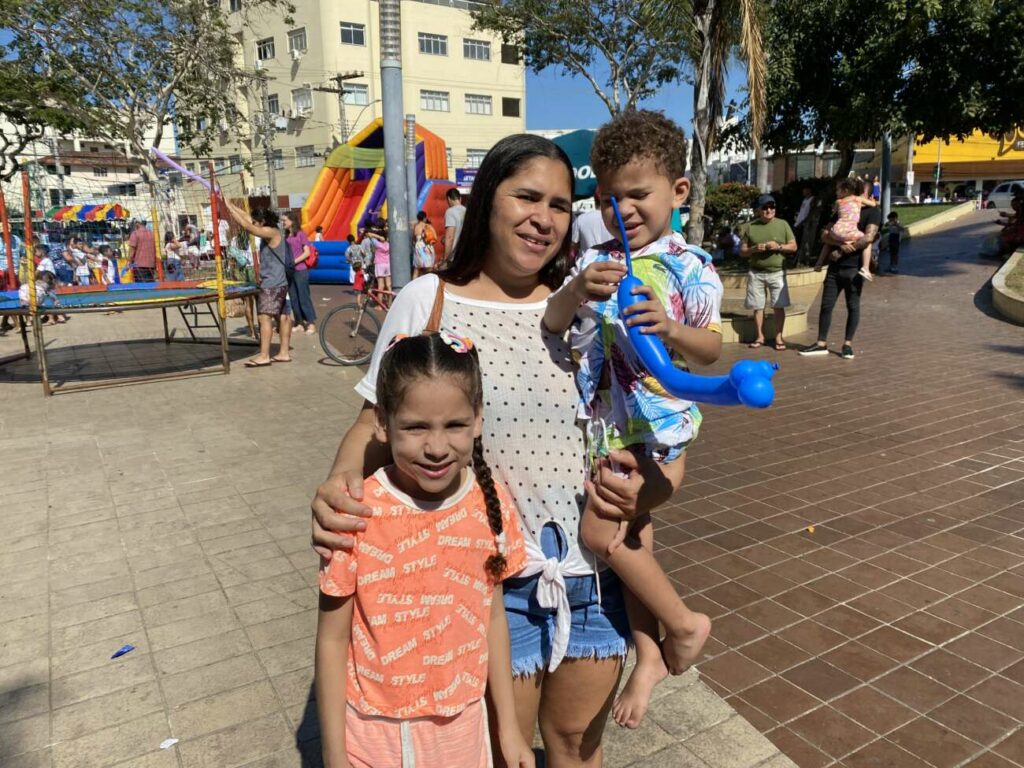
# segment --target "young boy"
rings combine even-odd
[[[892,210],[887,218],[889,265],[888,272],[894,274],[898,274],[899,254],[901,242],[901,236],[906,230],[899,222],[898,212]]]
[[[592,146],[591,163],[597,176],[603,222],[616,239],[593,247],[582,254],[565,286],[549,300],[543,323],[558,334],[570,328],[581,398],[578,413],[588,423],[589,453],[595,461],[606,461],[611,449],[629,449],[649,465],[652,459],[669,482],[682,480],[686,448],[696,437],[702,417],[695,404],[669,396],[644,368],[628,339],[627,326],[644,325],[643,333],[657,334],[680,365],[686,358],[706,365],[717,360],[721,350],[720,307],[723,289],[706,252],[689,246],[671,227],[672,212],[688,198],[689,182],[685,177],[686,137],[677,125],[657,112],[638,111],[622,114],[601,128]],[[626,535],[625,525],[599,518],[588,502],[581,524],[581,540],[619,575],[627,587],[627,607],[637,653],[637,665],[612,710],[617,723],[635,729],[646,712],[653,687],[669,673],[680,674],[697,659],[711,629],[708,617],[687,609],[653,555],[653,536],[649,513],[645,508],[629,527],[633,545],[619,546]],[[621,234],[609,200],[618,201],[631,251],[634,275],[644,282],[644,300],[631,307],[625,324],[620,317],[616,291],[625,271]],[[668,635],[659,648],[658,620]]]

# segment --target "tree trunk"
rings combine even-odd
[[[715,80],[712,70],[712,50],[711,29],[716,0],[709,0],[695,8],[694,22],[700,47],[700,57],[698,63],[694,88],[694,104],[693,133],[690,155],[690,217],[687,225],[686,238],[689,243],[700,246],[704,238],[704,212],[706,195],[708,155],[713,149],[715,125],[718,115],[711,114],[711,106],[714,100],[711,93]]]

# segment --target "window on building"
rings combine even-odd
[[[284,159],[283,150],[279,149],[274,149],[273,154],[272,165],[275,170],[280,170],[284,169]]]
[[[510,44],[502,44],[501,49],[501,63],[506,64],[520,64],[520,56],[518,47]]]
[[[301,88],[292,91],[292,107],[296,114],[311,112],[313,108],[312,93],[309,88]]]
[[[490,42],[486,41],[469,39],[463,39],[464,58],[483,61],[490,61],[491,55]]]
[[[471,168],[478,168],[482,162],[488,150],[483,149],[467,149],[467,154],[466,167]]]
[[[810,178],[814,177],[815,156],[808,154],[800,154],[795,157],[795,178],[798,179]]]
[[[467,113],[471,114],[488,115],[492,115],[492,97],[488,95],[472,94],[465,94],[465,108]]]
[[[369,92],[368,85],[363,84],[345,83],[343,86],[343,100],[346,105],[360,106],[369,104]]]
[[[520,117],[520,99],[514,98],[502,97],[502,115],[506,117]]]
[[[242,9],[242,0],[229,0],[229,12],[240,12]]]
[[[274,37],[257,40],[256,47],[256,56],[258,60],[262,61],[274,59],[276,54],[275,49]]]
[[[187,162],[182,164],[184,168],[191,173],[196,173],[196,167],[194,163]]]
[[[365,46],[366,42],[365,25],[356,23],[346,22],[340,22],[340,30],[341,44],[361,46]]]
[[[267,96],[266,107],[266,111],[273,115],[279,115],[281,112],[279,98],[277,94],[271,94]]]
[[[49,192],[51,206],[61,205],[60,190],[56,189],[50,189]],[[70,204],[74,196],[73,190],[69,189],[63,189],[63,204]]]
[[[448,56],[448,38],[444,35],[426,33],[420,32],[418,36],[419,51],[423,54]]]
[[[296,167],[311,167],[316,165],[316,160],[315,149],[313,145],[308,145],[304,146],[299,146],[295,148],[296,158]]]
[[[105,167],[93,167],[93,175],[99,177],[106,177],[108,174],[108,169]]]
[[[420,90],[420,109],[427,111],[433,111],[450,112],[449,93],[445,91]]]
[[[303,28],[288,32],[288,48],[289,52],[295,51],[304,52],[307,50],[307,43],[306,30]]]
[[[53,175],[57,175],[58,172],[56,164],[52,165],[47,165],[46,168],[48,174]],[[63,166],[63,176],[71,176],[71,166]]]
[[[232,173],[240,173],[243,169],[242,161],[240,155],[230,155],[228,159],[229,163],[229,171]]]

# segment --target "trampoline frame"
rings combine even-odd
[[[230,372],[229,346],[258,346],[258,339],[228,339],[226,324],[213,307],[221,300],[216,291],[195,296],[159,299],[118,304],[114,303],[83,307],[65,306],[38,306],[34,314],[28,306],[15,309],[0,309],[0,316],[16,317],[20,325],[26,352],[14,354],[0,360],[0,364],[31,358],[26,326],[31,323],[44,394],[48,396],[67,392],[91,390],[155,381],[187,378],[197,376]],[[56,385],[51,382],[47,363],[43,316],[54,314],[88,314],[100,312],[146,310],[144,309],[161,309],[165,344],[176,343],[219,344],[221,348],[221,363],[188,371],[178,371],[112,378],[83,382],[64,382]],[[219,338],[205,338],[196,336],[186,319],[185,324],[191,338],[176,338],[168,320],[167,309],[177,308],[184,318],[184,307],[206,305],[219,330]],[[257,285],[229,291],[225,298],[249,301],[259,293]]]

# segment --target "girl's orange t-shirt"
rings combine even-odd
[[[364,501],[373,511],[366,530],[357,534],[353,552],[337,552],[320,573],[320,590],[328,596],[355,596],[348,660],[347,702],[363,714],[403,719],[426,716],[451,717],[482,698],[487,680],[488,631],[494,584],[484,568],[487,560],[498,548],[488,522],[483,493],[470,472],[456,496],[439,503],[417,501],[396,489],[383,468],[364,482]],[[498,487],[505,537],[506,577],[522,569],[525,563],[525,548],[514,503],[502,487]]]

